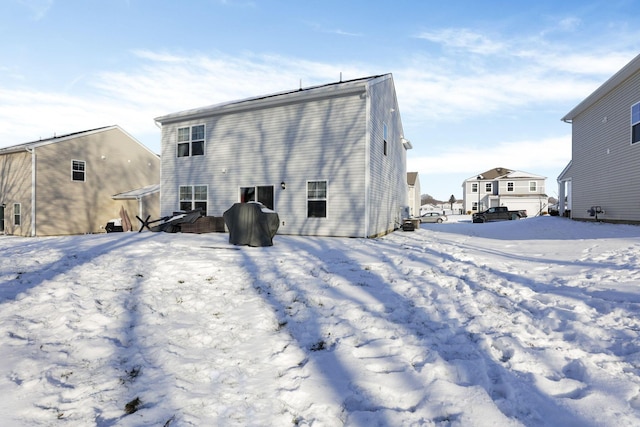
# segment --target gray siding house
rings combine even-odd
[[[638,168],[640,164],[640,54],[609,79],[561,119],[572,125],[572,157],[570,163],[558,178],[560,200],[567,199],[571,218],[582,220],[595,220],[595,207],[599,207],[598,220],[613,222],[623,222],[636,223],[640,222],[640,172]],[[562,202],[559,209],[565,209]]]
[[[161,213],[167,215],[174,211],[202,207],[208,216],[220,216],[236,202],[258,201],[279,213],[280,221],[279,234],[358,237],[379,236],[397,229],[409,214],[406,166],[406,152],[412,146],[404,136],[392,75],[386,74],[284,92],[175,113],[156,118],[162,129]]]
[[[466,179],[463,184],[464,212],[482,211],[492,207],[505,206],[512,210],[526,210],[529,216],[536,216],[546,211],[548,203],[545,187],[546,177],[525,172],[498,167]]]

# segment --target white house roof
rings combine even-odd
[[[563,181],[569,178],[571,178],[571,175],[572,159],[563,170],[558,177],[557,180],[559,182]]]
[[[292,90],[266,95],[237,100],[179,112],[173,113],[156,118],[155,121],[161,123],[169,122],[202,117],[216,114],[220,114],[254,108],[258,106],[263,107],[280,104],[293,101],[303,97],[306,101],[316,97],[323,97],[354,92],[364,91],[367,85],[375,80],[392,78],[392,74],[385,74],[337,82]]]
[[[536,179],[546,179],[546,177],[522,171],[513,170],[506,168],[498,167],[466,179],[465,182],[470,181],[478,181],[478,176],[482,176],[481,180],[488,181],[507,179],[527,178]]]
[[[111,196],[114,200],[137,199],[160,191],[160,183],[151,185],[121,193]]]
[[[504,176],[505,179],[520,178],[544,179],[546,179],[546,177],[521,171],[514,171]]]
[[[561,120],[567,122],[571,122],[576,117],[612,90],[634,74],[640,70],[640,55],[638,55],[591,94],[564,116]]]

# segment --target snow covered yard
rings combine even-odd
[[[443,224],[423,224],[417,232],[397,232],[376,240],[276,236],[273,248],[230,247],[227,234],[118,233],[54,238],[0,237],[0,358],[0,419],[3,426],[341,426],[640,426],[640,227],[576,222],[556,217],[540,217],[520,221],[480,224],[454,220]]]

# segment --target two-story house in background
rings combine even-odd
[[[161,214],[167,215],[174,211],[202,208],[207,216],[220,216],[235,203],[257,201],[280,214],[279,234],[361,237],[379,236],[397,229],[409,214],[406,155],[412,144],[405,139],[392,75],[386,74],[299,89],[170,114],[155,119],[162,127]]]
[[[526,210],[529,216],[536,216],[547,210],[548,198],[545,192],[546,177],[520,171],[497,167],[466,179],[462,184],[463,189],[464,211],[470,213],[487,209],[491,207],[505,206],[512,210]]]
[[[120,216],[125,210],[131,217],[151,215],[155,217],[159,214],[159,191],[148,190],[159,184],[160,158],[118,126],[110,126],[101,128],[78,132],[11,146],[0,149],[0,233],[21,236],[37,236],[66,235],[104,232],[107,222]],[[124,197],[124,193],[136,190],[137,197]]]

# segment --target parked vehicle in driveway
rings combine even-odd
[[[447,216],[441,213],[437,212],[427,212],[419,217],[421,223],[442,223],[443,221],[447,221]]]
[[[506,206],[492,207],[482,212],[472,214],[472,223],[481,223],[490,221],[505,220],[515,220],[528,217],[527,216],[526,210],[508,210]]]

